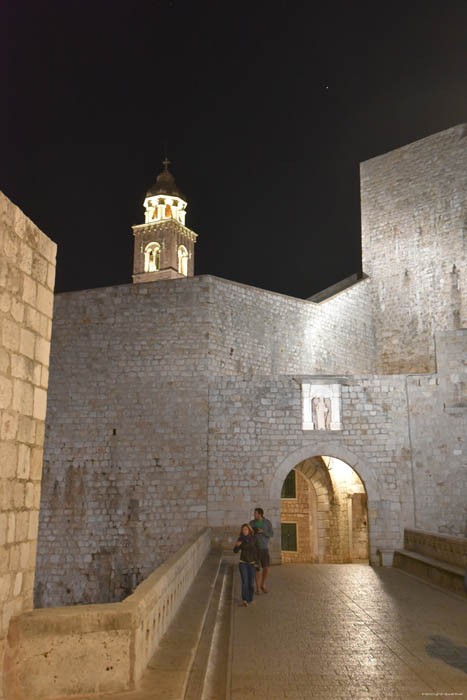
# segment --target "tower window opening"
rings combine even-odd
[[[160,270],[160,253],[161,247],[158,242],[152,242],[147,245],[145,249],[144,270],[146,272],[154,272]]]
[[[178,272],[186,277],[188,273],[188,253],[187,249],[184,245],[180,245],[177,252],[178,254]]]
[[[168,203],[165,207],[165,218],[171,218],[172,216],[172,208]]]

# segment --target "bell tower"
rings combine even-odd
[[[133,282],[138,283],[180,278],[194,275],[194,246],[198,235],[185,226],[185,221],[187,202],[179,190],[172,175],[168,169],[169,162],[166,158],[163,162],[164,168],[157,178],[155,183],[148,191],[144,200],[145,214],[145,223],[133,226],[134,242],[134,259]]]

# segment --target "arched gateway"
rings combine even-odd
[[[312,440],[308,445],[293,452],[278,464],[269,485],[268,513],[275,528],[276,535],[271,545],[273,561],[278,564],[281,560],[293,561],[295,556],[281,556],[281,505],[282,509],[282,520],[299,520],[284,515],[284,501],[281,497],[285,480],[294,470],[297,474],[298,486],[308,484],[310,495],[310,542],[307,541],[308,556],[296,559],[318,562],[345,562],[368,557],[376,564],[378,543],[372,528],[378,516],[380,501],[374,470],[361,457],[342,445],[326,441]],[[352,474],[354,486],[345,493],[339,486],[335,478],[339,468],[342,473],[347,469],[348,475]],[[352,528],[352,512],[359,515],[360,521],[358,536],[360,544],[352,543],[352,536],[356,534],[355,523]],[[343,496],[349,496],[348,505],[343,502]],[[361,553],[366,546],[367,556]]]

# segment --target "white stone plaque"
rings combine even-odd
[[[303,430],[342,430],[341,391],[341,384],[302,384],[302,424]]]

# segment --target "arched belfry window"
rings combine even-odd
[[[183,244],[178,247],[178,272],[187,277],[188,271],[188,253],[187,249]]]
[[[160,270],[160,253],[161,247],[158,242],[151,242],[145,247],[144,256],[144,272],[152,272]]]

